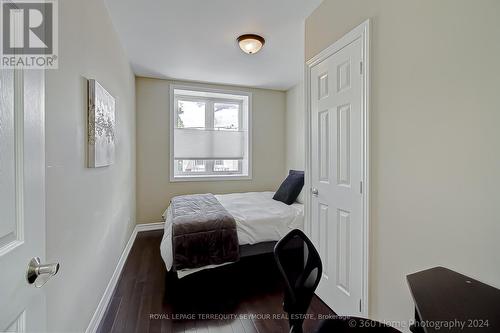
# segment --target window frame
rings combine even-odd
[[[220,103],[238,105],[239,108],[238,113],[238,126],[237,130],[242,131],[243,115],[244,112],[243,107],[243,101],[225,98],[201,97],[186,95],[179,95],[174,95],[174,128],[176,128],[179,106],[179,101],[198,102],[203,102],[205,105],[205,129],[211,129],[215,130],[215,104]],[[193,173],[187,172],[175,172],[175,164],[176,160],[174,158],[174,177],[177,178],[182,177],[205,176],[241,175],[243,172],[243,160],[238,160],[238,170],[234,171],[224,171],[220,172],[214,171],[215,163],[216,160],[204,160],[206,171]],[[196,166],[196,161],[200,160],[194,160]]]
[[[193,86],[187,85],[170,84],[170,91],[170,156],[169,160],[170,170],[170,182],[193,181],[209,181],[232,180],[252,180],[252,92],[224,89],[216,89],[200,85]],[[183,173],[179,174],[175,172],[176,162],[174,158],[174,133],[178,112],[178,100],[197,101],[209,102],[205,107],[205,128],[214,128],[215,111],[214,106],[215,103],[239,104],[239,126],[238,130],[242,130],[245,116],[245,111],[248,115],[248,128],[246,136],[248,143],[246,149],[247,153],[244,159],[238,161],[238,171],[220,172],[213,171],[215,164],[215,160],[204,160],[208,161],[206,169],[212,171],[201,172],[196,174],[190,173]],[[180,94],[175,94],[175,90],[184,90],[202,94],[218,94],[233,95],[248,99],[248,105],[242,100],[221,97],[207,96],[196,96]],[[244,175],[244,160],[248,163],[248,172]]]

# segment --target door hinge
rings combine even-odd
[[[360,192],[362,195],[363,191],[363,181],[360,181]]]
[[[362,311],[362,301],[360,298],[359,303],[359,310],[361,314]]]
[[[360,62],[360,75],[363,75],[363,62]]]

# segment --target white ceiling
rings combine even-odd
[[[304,20],[323,0],[105,0],[113,22],[136,75],[141,76],[198,81],[285,90],[299,82],[303,72],[304,44]],[[239,48],[235,38],[243,33],[256,33],[266,38],[266,44],[260,52],[254,55],[244,54]]]

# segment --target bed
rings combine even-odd
[[[303,204],[296,202],[290,205],[287,205],[279,201],[273,200],[274,192],[251,192],[247,193],[235,193],[214,196],[226,210],[234,217],[238,239],[240,255],[242,257],[264,253],[272,251],[274,244],[291,230],[296,228],[303,229],[304,217],[304,208]],[[176,273],[178,278],[181,278],[204,269],[213,268],[222,265],[209,265],[193,269],[184,269],[176,271],[173,266],[172,233],[172,216],[171,207],[169,206],[163,216],[165,221],[164,234],[160,248],[162,257],[165,263],[167,271]]]

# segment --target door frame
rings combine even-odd
[[[361,105],[362,119],[363,126],[362,131],[362,153],[362,196],[362,204],[363,248],[362,253],[363,257],[362,262],[362,285],[361,316],[368,316],[369,296],[369,258],[370,195],[370,122],[369,118],[370,110],[370,18],[362,23],[328,47],[306,62],[305,71],[304,99],[305,107],[306,141],[305,150],[306,154],[305,173],[305,186],[306,190],[305,207],[305,232],[311,236],[311,207],[312,195],[310,190],[312,182],[311,176],[312,164],[312,149],[311,116],[312,112],[311,107],[311,72],[313,67],[339,51],[356,40],[361,39],[363,48],[362,61],[360,68],[362,75],[363,101]]]

